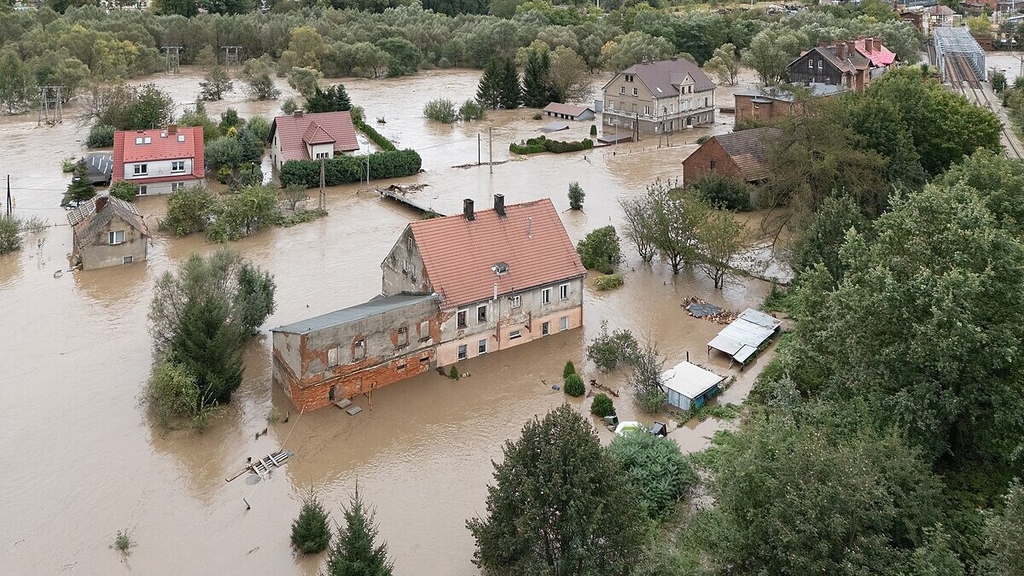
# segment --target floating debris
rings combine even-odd
[[[735,320],[737,316],[736,314],[695,297],[688,297],[683,302],[682,306],[685,307],[690,316],[697,318],[704,319],[720,324],[728,324]]]

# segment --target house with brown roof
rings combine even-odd
[[[687,188],[706,175],[714,173],[750,184],[760,183],[770,175],[768,164],[768,155],[772,145],[782,134],[778,128],[755,128],[711,137],[683,161],[683,185]]]
[[[277,116],[272,123],[267,142],[271,143],[271,158],[274,170],[279,170],[284,163],[290,160],[304,160],[331,159],[336,155],[356,151],[359,147],[354,125],[348,111],[316,113],[306,113],[297,109],[292,115]]]
[[[179,127],[172,124],[163,130],[116,131],[114,135],[113,164],[111,182],[128,181],[136,185],[137,195],[147,195],[171,193],[188,185],[202,182],[205,177],[203,127]]]
[[[472,200],[465,200],[462,214],[414,222],[407,226],[382,263],[382,294],[367,303],[272,330],[274,379],[280,382],[296,406],[306,411],[385,386],[436,367],[448,366],[582,326],[583,284],[586,272],[550,199],[505,206],[503,195],[495,194],[493,209],[477,211]]]
[[[551,102],[542,110],[546,115],[557,118],[578,121],[586,121],[595,119],[595,111],[591,108],[555,102]]]
[[[603,125],[620,132],[631,132],[637,140],[640,134],[656,134],[677,132],[694,126],[709,125],[714,123],[716,85],[696,64],[688,60],[674,58],[669,60],[647,61],[630,67],[615,75],[603,88]]]
[[[68,219],[73,231],[73,243],[70,258],[71,266],[80,266],[87,270],[137,262],[146,260],[150,234],[145,221],[134,205],[114,197],[100,196],[89,202],[84,203],[68,213]]]
[[[832,45],[816,47],[803,53],[787,66],[787,73],[790,83],[818,83],[841,86],[862,93],[870,84],[871,80],[883,74],[895,61],[895,54],[884,47],[878,39],[866,38],[854,41],[839,42]]]

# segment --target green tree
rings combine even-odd
[[[666,402],[667,395],[662,386],[661,377],[664,359],[653,341],[647,341],[639,350],[633,362],[633,371],[628,378],[628,382],[634,391],[634,403],[642,410],[647,413],[655,413],[660,411]]]
[[[280,97],[280,90],[277,89],[272,77],[273,63],[269,56],[265,54],[258,59],[248,60],[243,67],[242,78],[245,82],[250,96],[256,100],[272,100]]]
[[[603,393],[598,393],[593,398],[591,406],[591,414],[602,418],[609,416],[615,415],[615,411],[613,402],[609,396]]]
[[[705,64],[705,69],[717,75],[721,83],[731,86],[736,85],[741,67],[740,59],[737,56],[737,50],[735,45],[731,43],[725,43],[714,51],[712,58]]]
[[[413,43],[406,39],[399,36],[386,38],[377,41],[376,45],[388,54],[388,76],[395,77],[415,73],[418,69],[423,57],[420,51]]]
[[[429,101],[424,105],[423,115],[427,118],[445,124],[452,124],[456,122],[459,116],[456,110],[454,102],[446,98],[441,98]]]
[[[312,94],[307,97],[306,110],[312,113],[342,111],[347,111],[351,109],[351,102],[343,84],[337,84],[322,91],[318,85]]]
[[[683,456],[677,442],[647,433],[628,433],[622,436],[616,436],[607,448],[609,455],[618,462],[624,473],[627,482],[638,497],[638,503],[647,517],[656,520],[664,519],[687,494],[691,487],[697,484],[698,478],[687,459]]]
[[[290,87],[296,90],[299,94],[308,99],[319,89],[319,83],[323,78],[323,73],[316,69],[304,67],[292,67],[288,76],[288,83]]]
[[[483,105],[492,109],[497,109],[501,103],[501,89],[500,78],[501,72],[497,61],[492,60],[487,63],[484,69],[477,91],[477,100]]]
[[[675,55],[676,50],[670,41],[662,37],[656,37],[641,31],[634,30],[616,38],[602,46],[601,53],[605,68],[615,71],[620,71],[639,63],[646,59],[663,60]]]
[[[299,515],[292,523],[291,540],[294,547],[304,554],[315,554],[327,550],[331,537],[331,531],[328,522],[328,514],[320,501],[313,492],[311,487],[309,494],[304,498]]]
[[[870,224],[850,197],[834,198],[826,198],[807,226],[801,228],[793,243],[790,260],[791,267],[798,274],[812,269],[818,264],[823,264],[833,279],[837,282],[843,278],[844,268],[840,256],[840,250],[846,239],[846,235],[851,230],[866,233]]]
[[[614,268],[622,259],[621,249],[618,236],[613,225],[609,225],[589,232],[577,245],[577,251],[585,268],[598,270],[605,274],[610,274],[614,272]]]
[[[774,86],[779,84],[785,77],[787,65],[800,54],[800,50],[807,44],[806,39],[801,34],[776,26],[772,26],[763,30],[754,37],[750,44],[749,48],[742,53],[742,62],[758,73],[761,83],[767,86]]]
[[[202,393],[197,384],[195,375],[183,365],[164,360],[155,365],[147,387],[147,397],[150,410],[159,424],[165,427],[173,427],[178,421],[183,421],[195,427],[202,427],[209,413],[208,404],[204,403]]]
[[[514,109],[519,107],[522,101],[520,79],[514,63],[511,59],[505,59],[502,63],[499,69],[500,73],[499,88],[499,105],[505,109]]]
[[[90,181],[88,177],[88,168],[85,159],[81,159],[76,164],[72,179],[67,188],[62,198],[61,206],[66,207],[73,204],[77,205],[83,202],[88,201],[95,197],[97,193],[95,188]]]
[[[109,196],[128,202],[133,202],[137,195],[137,186],[127,180],[121,180],[111,185],[109,192]]]
[[[193,185],[178,190],[169,195],[167,201],[167,211],[165,219],[160,222],[160,229],[169,230],[179,236],[183,236],[196,232],[204,231],[213,219],[215,213],[218,209],[218,200],[207,187],[200,185]]]
[[[696,249],[699,255],[695,262],[698,269],[704,272],[713,281],[715,289],[722,289],[727,276],[732,269],[730,262],[743,246],[742,226],[730,212],[716,209],[697,198],[689,205],[694,212],[688,216],[698,222],[696,229]]]
[[[548,77],[550,66],[550,55],[544,44],[544,50],[529,50],[523,74],[523,104],[529,107],[542,108],[552,101],[552,89]]]
[[[1012,233],[1019,239],[1024,238],[1024,162],[1008,158],[1002,153],[982,149],[954,165],[946,172],[934,181],[937,185],[952,186],[960,182],[974,189],[998,222],[1000,227]]]
[[[388,558],[386,543],[376,544],[378,528],[374,521],[374,513],[372,509],[367,509],[363,503],[357,486],[349,506],[344,510],[345,526],[339,528],[335,542],[330,549],[327,564],[327,575],[332,576],[391,576],[393,563]]]
[[[575,397],[581,397],[585,392],[585,385],[582,378],[579,374],[573,373],[564,378],[563,385],[564,392],[569,395]]]
[[[173,117],[174,100],[170,94],[161,90],[154,84],[148,84],[141,86],[130,86],[123,84],[94,87],[87,103],[86,115],[94,118],[97,125],[113,126],[117,130],[131,131],[162,128],[168,125]]]
[[[276,224],[280,219],[279,203],[276,185],[250,185],[228,196],[214,226],[207,231],[208,238],[218,241],[236,240],[254,233],[263,228]]]
[[[214,64],[204,76],[204,80],[200,82],[200,92],[199,99],[209,101],[217,101],[222,99],[224,94],[233,90],[233,84],[230,77],[224,69],[218,65]]]
[[[0,216],[0,255],[11,253],[21,249],[21,245],[20,227],[17,219],[5,216]]]
[[[625,223],[623,229],[624,236],[631,241],[638,252],[643,262],[650,264],[657,254],[656,229],[655,197],[649,190],[660,188],[660,184],[656,184],[649,188],[648,193],[640,196],[624,198],[620,198],[619,203],[622,210]]]
[[[186,18],[194,16],[198,13],[198,5],[197,0],[154,0],[152,4],[152,8],[156,13],[164,15],[177,15],[186,17]]]
[[[473,562],[491,574],[626,575],[638,557],[644,536],[637,508],[616,464],[603,449],[590,423],[569,406],[563,404],[540,420],[536,418],[525,425],[518,441],[505,443],[503,462],[495,464],[495,485],[488,486],[487,516],[466,522],[478,545]]]
[[[1010,484],[1009,489],[1003,500],[1002,510],[989,516],[985,527],[986,544],[991,551],[984,563],[988,575],[997,576],[1009,576],[1024,573],[1024,489],[1018,479]]]
[[[585,196],[585,193],[579,183],[574,181],[570,183],[568,191],[568,197],[571,210],[577,211],[582,210]]]
[[[553,100],[559,102],[576,102],[585,100],[591,96],[591,80],[589,68],[583,60],[572,50],[564,46],[557,46],[550,58],[550,65],[547,76],[549,86],[553,95]]]
[[[15,114],[25,111],[35,95],[35,82],[30,69],[13,50],[5,49],[0,54],[0,103],[8,114]]]
[[[216,173],[222,168],[234,169],[241,164],[243,151],[242,146],[237,137],[225,136],[206,143],[204,154],[206,169],[212,173]]]
[[[67,103],[78,94],[79,89],[90,75],[90,69],[77,58],[71,57],[66,49],[47,51],[37,56],[30,58],[28,62],[34,72],[36,84],[41,86],[52,85],[59,85],[63,87],[61,94],[63,103]]]
[[[608,332],[607,321],[602,321],[599,335],[595,337],[587,347],[587,357],[593,361],[602,372],[609,372],[615,369],[619,363],[631,364],[635,362],[640,352],[640,347],[635,337],[629,330],[619,329],[611,333]]]

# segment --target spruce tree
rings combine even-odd
[[[76,164],[72,180],[63,196],[61,203],[61,207],[66,207],[74,203],[80,203],[91,199],[96,196],[96,191],[94,187],[88,179],[88,169],[85,159],[81,159]]]
[[[375,546],[374,542],[378,534],[378,529],[374,522],[374,512],[365,508],[361,499],[357,486],[349,507],[344,510],[345,526],[339,528],[337,537],[334,544],[330,550],[327,565],[327,573],[331,576],[392,576],[392,562],[388,560],[386,543]]]
[[[351,102],[343,84],[338,84],[323,91],[317,86],[314,93],[307,99],[306,106],[306,111],[311,113],[341,111],[347,111],[351,109]]]
[[[545,106],[551,101],[550,96],[551,89],[548,77],[550,66],[550,58],[548,52],[530,51],[524,70],[523,79],[523,105],[530,107],[541,108]]]
[[[483,106],[493,109],[498,108],[501,103],[500,72],[497,62],[492,59],[485,66],[483,75],[478,86],[477,99]]]
[[[520,83],[518,72],[512,59],[506,59],[502,64],[500,70],[500,107],[507,109],[514,109],[519,107],[522,102],[522,89]]]
[[[304,498],[302,507],[299,516],[294,520],[292,525],[291,542],[299,551],[305,554],[315,554],[327,549],[331,536],[331,531],[328,525],[328,515],[323,506],[311,488],[309,495]]]

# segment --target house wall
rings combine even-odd
[[[711,138],[701,146],[683,161],[683,186],[688,187],[705,175],[714,172],[724,176],[742,179],[742,175],[739,168],[717,140]]]
[[[631,82],[626,79],[627,75],[620,72],[607,86],[603,94],[604,98],[603,123],[608,126],[615,126],[617,130],[633,130],[637,124],[642,134],[656,134],[676,132],[694,126],[713,124],[715,111],[715,89],[696,92],[689,92],[696,86],[692,80],[680,85],[680,93],[665,97],[655,98],[644,84],[635,77]],[[632,96],[634,87],[637,91],[637,96]]]
[[[182,186],[189,186],[202,183],[204,179],[193,178],[191,174],[187,174],[182,179],[171,182],[149,182],[137,179],[131,182],[137,186],[137,195],[142,196],[169,194],[174,191],[175,185]]]
[[[279,171],[283,163],[283,156],[280,144],[280,135],[275,130],[275,134],[271,144],[271,155],[272,165],[274,169]]]
[[[560,319],[567,318],[567,330],[582,327],[583,278],[574,278],[516,292],[522,302],[518,308],[512,308],[512,294],[499,294],[498,299],[490,299],[444,310],[436,361],[438,366],[446,366],[460,361],[458,350],[461,345],[466,345],[466,359],[480,356],[479,341],[486,340],[486,354],[532,341],[543,337],[543,323],[549,322],[549,335],[561,332]],[[458,327],[458,313],[461,309],[466,311],[467,324],[465,328]],[[560,298],[559,286],[568,284],[568,294],[564,300]],[[478,309],[482,305],[486,310],[486,321],[478,321]],[[543,289],[550,289],[551,301],[545,305],[543,301]],[[519,338],[512,338],[512,333],[519,329]]]
[[[425,272],[422,256],[415,242],[411,227],[407,226],[381,265],[382,271],[382,294],[386,296],[408,293],[416,293],[429,294],[433,292],[433,288]]]
[[[334,143],[327,143],[329,144],[306,145],[308,155],[310,159],[316,159],[318,154],[327,154],[326,158],[330,159],[334,157]]]
[[[121,218],[115,214],[108,223],[92,238],[75,238],[73,256],[81,259],[83,269],[88,270],[124,264],[124,257],[131,256],[134,262],[144,261],[147,257],[148,243],[148,238]],[[109,235],[110,231],[124,231],[124,242],[116,245],[109,245]]]
[[[793,114],[793,105],[789,102],[748,95],[735,95],[734,126],[739,125],[744,119],[768,120]]]
[[[138,183],[150,178],[161,178],[173,176],[182,176],[184,179],[191,178],[194,171],[194,159],[190,158],[181,158],[170,160],[159,160],[139,162],[124,162],[122,178],[130,181],[134,183]],[[135,175],[134,171],[136,165],[144,165],[148,172],[144,175]],[[172,171],[172,162],[177,162],[184,161],[184,169],[180,171]]]
[[[296,408],[308,411],[326,406],[335,401],[365,393],[425,372],[433,366],[435,347],[440,335],[440,313],[435,300],[426,300],[301,335],[274,333],[274,378],[283,385]],[[337,349],[338,365],[329,367],[331,349]],[[407,339],[402,339],[400,328],[407,329]],[[362,352],[357,344],[360,340],[364,343]]]

